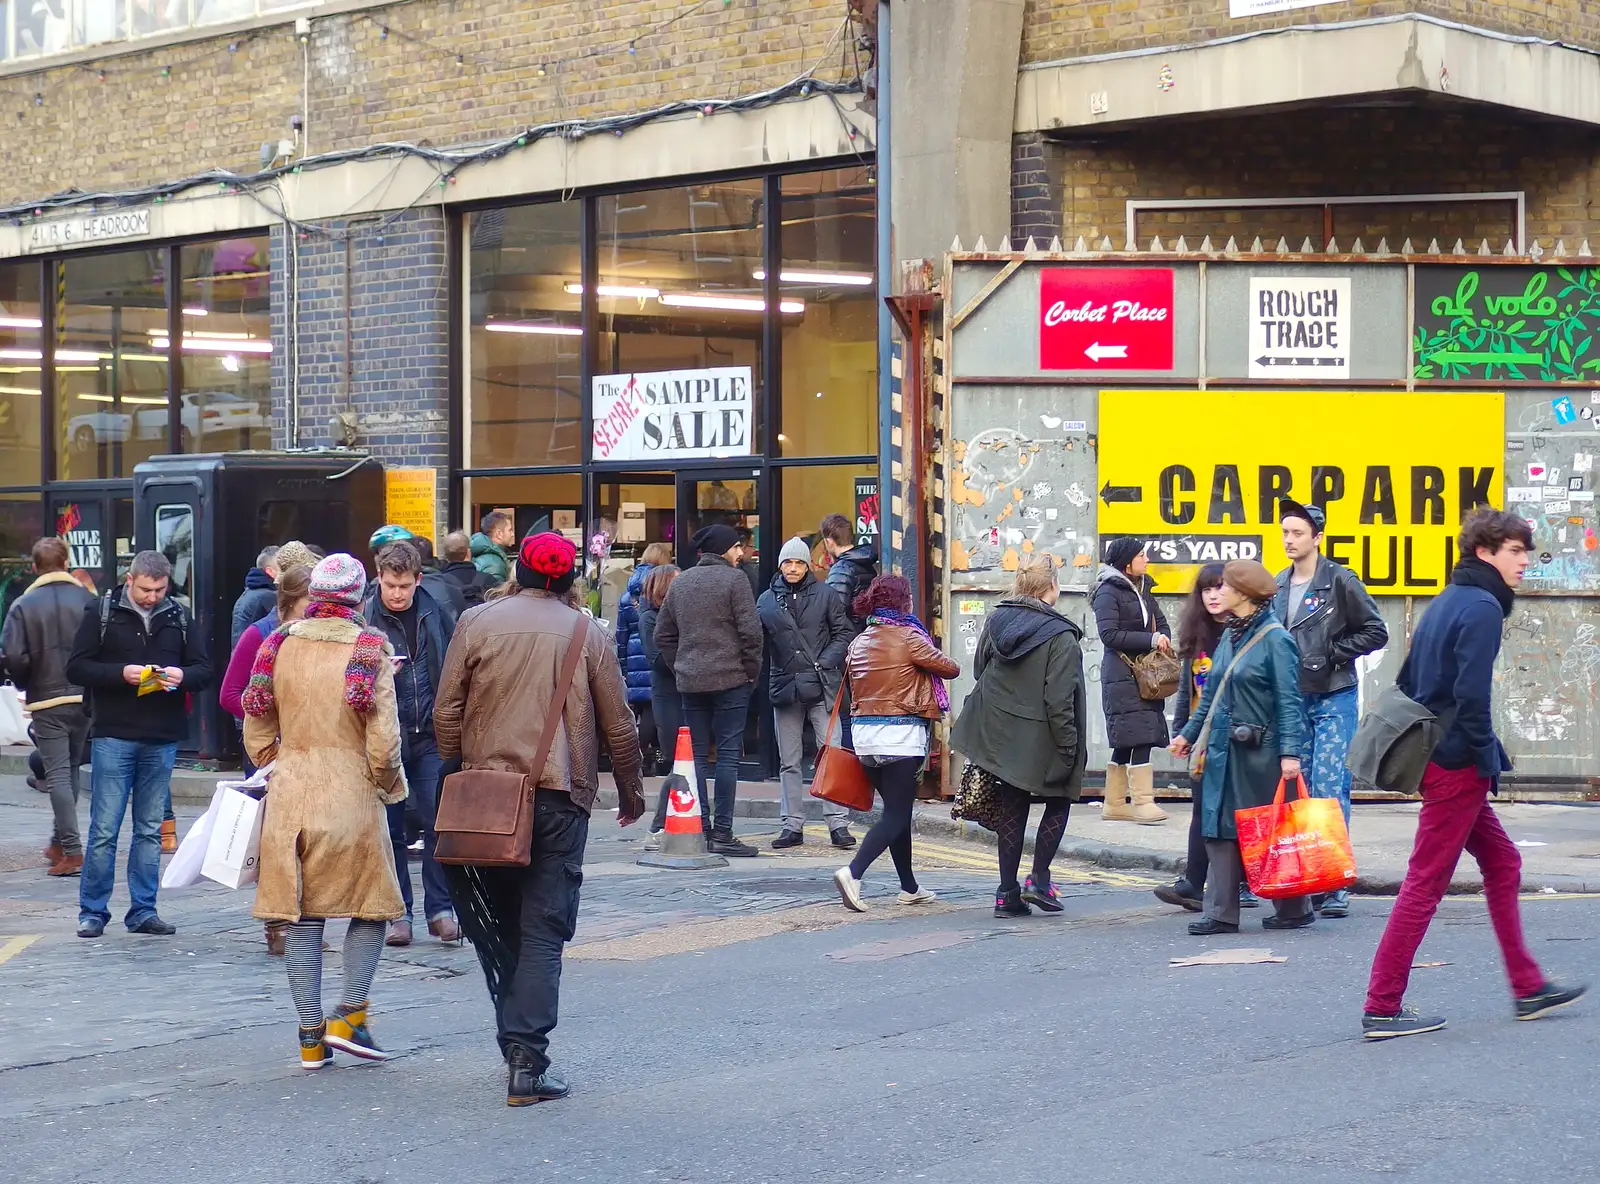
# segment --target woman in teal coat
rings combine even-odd
[[[1280,778],[1298,778],[1303,737],[1303,709],[1299,686],[1299,650],[1271,607],[1277,584],[1264,566],[1250,559],[1228,562],[1223,572],[1223,609],[1231,615],[1200,701],[1179,737],[1170,746],[1174,755],[1185,757],[1196,743],[1204,743],[1205,762],[1197,808],[1202,811],[1201,827],[1211,865],[1203,900],[1204,917],[1188,926],[1196,937],[1239,931],[1239,888],[1243,874],[1234,815],[1237,810],[1271,804]],[[1274,914],[1262,920],[1268,930],[1300,928],[1315,920],[1307,897],[1275,900]]]

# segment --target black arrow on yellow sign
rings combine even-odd
[[[1134,486],[1114,486],[1107,482],[1099,493],[1103,502],[1108,505],[1115,503],[1142,503],[1142,487]]]

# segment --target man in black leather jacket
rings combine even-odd
[[[1345,764],[1350,742],[1359,721],[1358,658],[1384,648],[1389,635],[1375,602],[1354,572],[1320,553],[1326,516],[1322,508],[1286,500],[1279,505],[1284,547],[1293,564],[1277,576],[1279,589],[1273,605],[1297,643],[1301,655],[1300,686],[1306,709],[1308,746],[1302,757],[1312,796],[1338,799],[1349,827],[1351,776]],[[1324,916],[1345,916],[1348,912],[1348,893],[1342,891],[1329,895],[1321,906]]]

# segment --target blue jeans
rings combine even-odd
[[[735,799],[749,704],[754,687],[747,684],[714,693],[683,693],[684,719],[690,729],[702,809],[706,800],[708,780],[715,780],[714,829],[727,835],[732,831]],[[716,750],[714,771],[711,758],[713,743]]]
[[[177,749],[176,743],[158,744],[111,738],[93,738],[91,746],[91,810],[80,887],[80,920],[98,919],[103,925],[111,920],[108,905],[114,884],[116,852],[123,817],[131,801],[133,830],[128,863],[128,882],[131,901],[124,923],[131,929],[155,915],[160,873],[160,827],[170,802],[170,782]]]
[[[410,804],[414,806],[422,827],[423,850],[422,871],[425,917],[431,921],[443,916],[452,916],[454,911],[445,875],[434,854],[437,838],[435,829],[440,773],[442,762],[432,736],[425,740],[413,742],[413,753],[403,760],[410,796]],[[408,859],[405,830],[405,800],[385,807],[397,873],[408,920],[413,916],[413,888]]]
[[[1307,719],[1307,747],[1302,759],[1309,791],[1313,797],[1339,799],[1347,828],[1350,822],[1351,808],[1351,775],[1346,765],[1349,747],[1359,721],[1359,690],[1353,686],[1326,694],[1307,694],[1303,698]]]

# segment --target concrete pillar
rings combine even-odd
[[[1024,0],[892,0],[890,31],[891,136],[888,154],[892,170],[891,207],[896,259],[938,258],[958,234],[969,248],[981,234],[994,247],[1011,229],[1012,132],[1024,9]]]

